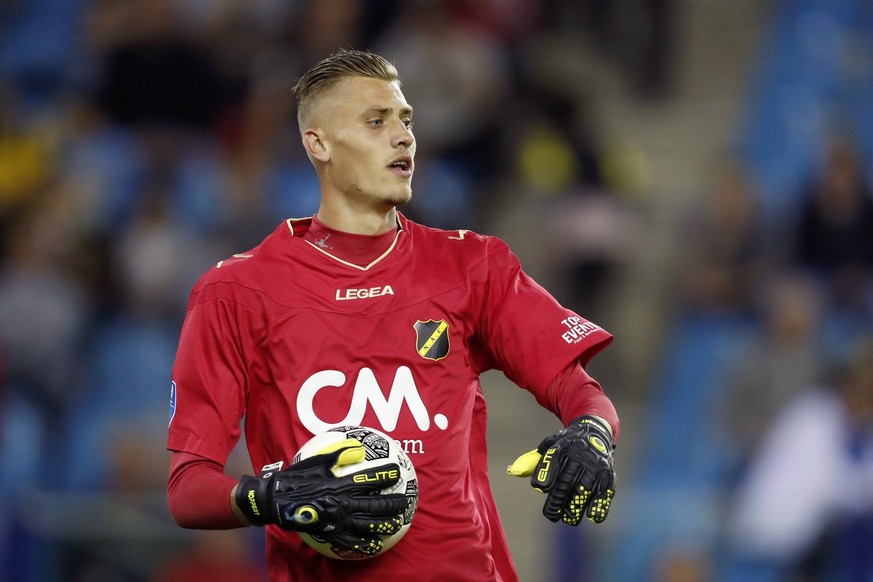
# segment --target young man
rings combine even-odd
[[[511,474],[531,477],[532,485],[546,494],[545,517],[575,525],[585,516],[598,523],[606,517],[613,492],[612,449],[620,426],[613,405],[582,367],[613,339],[605,330],[562,307],[524,273],[503,241],[464,230],[442,232],[409,221],[395,209],[410,199],[416,145],[412,130],[412,107],[405,101],[395,68],[379,55],[343,50],[315,65],[295,86],[303,145],[321,181],[322,201],[316,217],[285,221],[256,248],[221,262],[200,280],[192,292],[175,362],[168,448],[173,452],[168,491],[170,510],[179,525],[194,528],[227,528],[250,524],[267,526],[267,558],[271,578],[278,581],[517,580],[487,477],[485,406],[479,374],[496,367],[561,418],[567,428],[552,435],[508,468]],[[371,425],[407,445],[419,479],[420,496],[414,522],[403,540],[386,553],[364,561],[329,560],[305,546],[295,531],[317,533],[339,548],[378,549],[379,539],[372,531],[392,532],[407,503],[402,496],[373,495],[373,490],[333,476],[330,467],[360,460],[360,444],[353,441],[289,467],[296,450],[313,435],[336,425]],[[222,473],[228,455],[238,440],[243,415],[249,454],[260,475],[235,479]]]

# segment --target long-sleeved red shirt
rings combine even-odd
[[[173,371],[175,397],[167,447],[175,452],[170,484],[171,508],[180,523],[201,527],[233,527],[229,493],[235,480],[222,474],[222,466],[241,435],[240,420],[245,417],[246,441],[255,471],[278,460],[288,462],[300,446],[313,435],[339,424],[373,426],[403,443],[415,466],[421,492],[415,520],[403,542],[382,557],[354,566],[318,555],[293,534],[269,525],[266,531],[269,572],[277,581],[338,579],[358,582],[389,581],[414,566],[435,579],[517,581],[487,475],[486,406],[479,378],[487,370],[498,369],[566,423],[585,413],[602,417],[619,430],[613,405],[582,367],[613,338],[607,331],[562,306],[522,270],[518,260],[501,240],[467,231],[448,231],[424,227],[400,216],[397,230],[375,238],[330,231],[313,219],[287,220],[258,247],[221,262],[201,278],[192,293]],[[373,247],[352,257],[348,249]],[[427,550],[440,545],[439,557]]]

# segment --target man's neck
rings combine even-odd
[[[347,207],[338,208],[322,203],[317,214],[318,218],[325,226],[338,231],[354,234],[371,235],[380,235],[397,227],[397,215],[396,208],[392,206],[380,211],[364,211]]]

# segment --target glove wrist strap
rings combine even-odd
[[[587,425],[601,431],[612,440],[613,436],[611,427],[607,421],[599,416],[591,415],[583,415],[570,422],[569,426],[581,427]]]
[[[261,526],[270,523],[275,523],[270,506],[270,484],[272,480],[244,474],[237,488],[236,497],[236,504],[245,517],[252,525]]]

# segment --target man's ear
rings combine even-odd
[[[302,142],[305,149],[310,158],[326,163],[329,159],[329,152],[327,147],[323,140],[320,131],[313,129],[307,129],[302,136]]]

